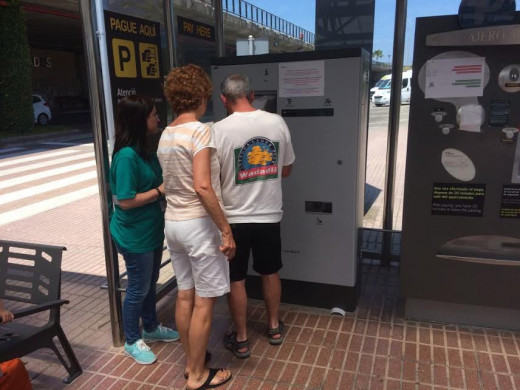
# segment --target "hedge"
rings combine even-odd
[[[21,8],[21,0],[0,0],[0,117],[0,132],[8,131],[23,132],[33,125],[34,117],[32,103],[32,69],[26,27]]]

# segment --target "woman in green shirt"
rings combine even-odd
[[[155,152],[150,151],[149,136],[158,132],[158,119],[153,100],[147,97],[134,95],[122,99],[117,106],[115,142],[110,173],[110,182],[115,208],[110,224],[111,234],[119,253],[124,257],[128,278],[128,284],[123,305],[123,326],[126,340],[124,352],[139,364],[152,364],[157,357],[144,342],[163,341],[167,342],[179,340],[178,332],[158,324],[156,312],[156,288],[162,256],[164,239],[164,218],[160,203],[164,190],[162,171]],[[142,335],[139,326],[140,317],[144,327]]]

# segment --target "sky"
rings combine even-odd
[[[314,33],[315,31],[315,17],[316,1],[326,1],[324,0],[247,0],[252,4]],[[407,19],[404,64],[407,65],[412,62],[413,48],[413,43],[415,28],[415,19],[418,17],[457,14],[460,1],[456,0],[408,0],[408,14]],[[382,61],[388,62],[391,58],[393,47],[394,21],[395,19],[395,0],[376,0],[375,5],[374,40],[373,50],[383,50],[383,56]],[[517,0],[517,10],[520,10],[520,1]]]

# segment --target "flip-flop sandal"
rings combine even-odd
[[[272,345],[279,345],[283,343],[285,330],[285,324],[280,319],[278,327],[274,328],[268,328],[269,343]],[[280,335],[280,337],[275,338],[272,336],[277,336],[275,335]]]
[[[237,336],[237,332],[232,332],[230,333],[226,333],[224,337],[224,346],[232,352],[236,358],[241,359],[245,359],[250,357],[251,353],[249,349],[249,340],[238,342],[236,338]],[[240,353],[239,349],[247,348],[247,351],[241,352]]]
[[[205,357],[204,364],[206,364],[210,361],[212,357],[212,353],[210,351],[206,351]],[[184,373],[184,378],[187,380],[189,378],[189,374],[185,372]]]
[[[231,372],[229,376],[224,380],[223,381],[213,385],[212,386],[211,382],[215,376],[216,376],[219,371],[223,371],[225,369],[220,368],[220,369],[209,368],[209,373],[207,378],[205,382],[199,387],[194,389],[190,389],[189,387],[186,387],[186,390],[200,390],[211,389],[219,387],[230,381],[232,377],[232,376]]]

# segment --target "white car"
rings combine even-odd
[[[48,104],[41,95],[32,94],[33,100],[34,122],[42,126],[46,126],[51,118],[52,120],[52,115]]]
[[[370,89],[370,99],[372,102],[373,98],[373,97],[379,89],[390,83],[391,78],[391,74],[387,75],[385,75],[376,83],[374,87]]]
[[[385,84],[378,89],[373,97],[374,104],[379,107],[390,103],[391,83],[391,77]],[[403,72],[402,76],[401,97],[401,103],[409,103],[411,94],[411,85],[412,71],[411,70]]]

